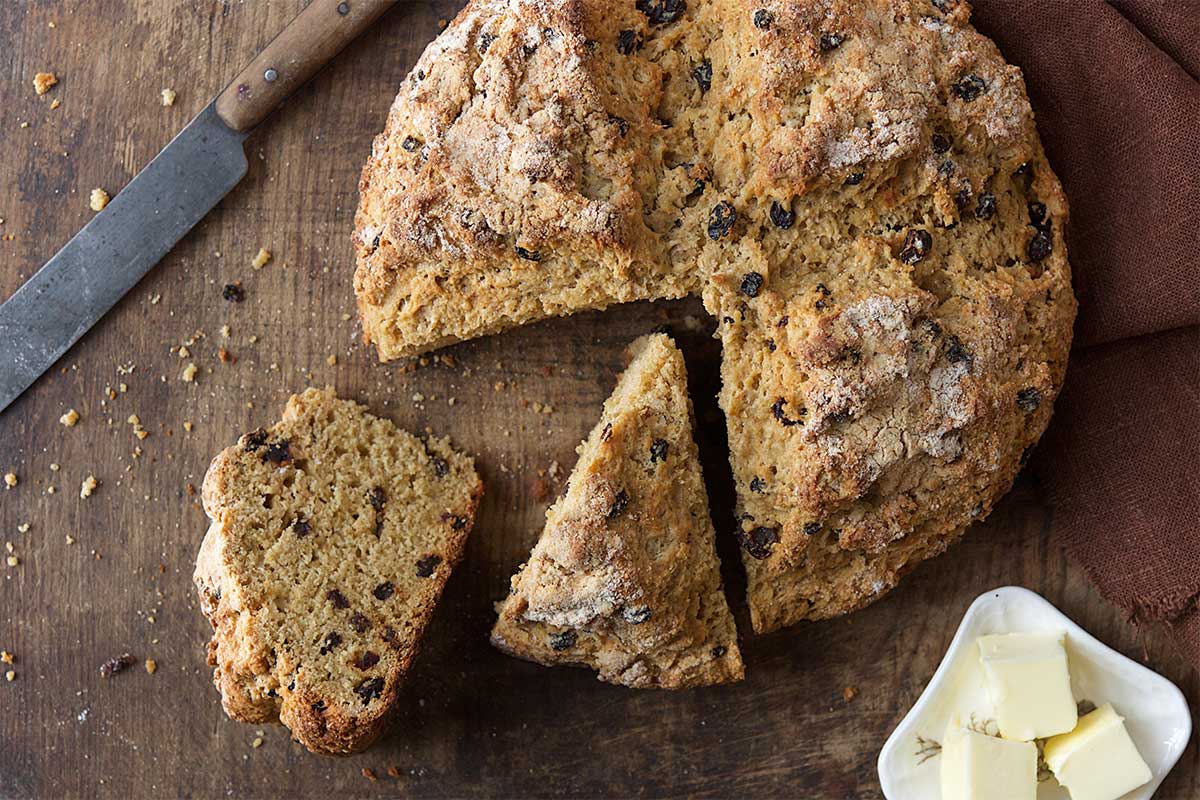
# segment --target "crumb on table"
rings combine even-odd
[[[272,260],[272,253],[261,246],[251,263],[251,266],[255,269],[260,269]]]
[[[97,479],[92,475],[88,475],[82,483],[80,491],[80,497],[83,499],[90,497],[97,487],[98,483]]]
[[[37,72],[33,79],[33,84],[37,95],[44,95],[54,86],[58,83],[57,75],[52,72]]]
[[[13,472],[9,471],[4,476],[4,481],[7,489],[11,489],[18,485],[19,480],[17,475]]]
[[[89,204],[91,209],[98,212],[104,209],[110,200],[110,196],[104,189],[97,187],[92,190],[90,194]]]
[[[177,97],[177,93],[175,90],[168,88],[161,89],[161,102],[162,106],[167,107],[173,106]]]
[[[72,427],[77,423],[80,418],[79,412],[72,408],[62,415],[59,420],[61,424],[68,427]]]

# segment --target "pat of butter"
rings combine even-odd
[[[1063,631],[1040,633],[1014,633],[981,637],[978,641],[989,695],[995,708],[997,723],[1002,736],[1009,739],[1027,741],[1068,732],[1074,728],[1078,719],[1076,703],[1071,691]]]
[[[958,720],[952,720],[948,726],[942,742],[941,787],[943,800],[1037,800],[1037,746],[1031,742],[1021,742],[1003,739],[963,728]]]
[[[1073,800],[1113,800],[1150,781],[1152,774],[1124,727],[1123,720],[1109,703],[1080,718],[1076,728],[1070,732],[1052,737],[1045,743],[1044,758],[1060,784],[1067,788]]]

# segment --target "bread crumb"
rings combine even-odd
[[[110,200],[110,196],[104,189],[97,187],[91,191],[89,203],[91,209],[98,212],[104,209]]]
[[[9,567],[15,567],[19,565],[19,560],[17,556],[14,555],[10,555],[6,557],[6,562]]]
[[[264,248],[260,247],[259,251],[252,260],[251,265],[254,269],[260,269],[270,262],[272,258],[272,253]]]
[[[848,703],[854,699],[857,694],[857,690],[854,686],[848,685],[843,689],[842,694],[844,701]]]
[[[198,369],[194,363],[189,362],[180,374],[180,379],[185,382],[195,382],[198,370]]]
[[[18,477],[14,472],[9,472],[4,475],[4,482],[8,490],[18,485]]]
[[[61,424],[67,427],[72,427],[77,423],[80,418],[80,416],[76,410],[72,408],[62,415],[59,420]]]
[[[14,681],[16,677],[16,673],[12,670],[8,670],[5,674],[6,680],[10,682]]]
[[[5,650],[0,650],[0,663],[9,664],[14,664],[15,658],[13,654]]]
[[[57,75],[52,72],[40,72],[35,74],[33,81],[34,88],[37,95],[44,95],[54,86],[58,83]]]
[[[162,106],[167,107],[173,106],[177,97],[177,93],[175,90],[168,88],[161,89],[161,102]]]
[[[90,497],[98,485],[98,482],[93,475],[88,475],[82,483],[80,491],[80,497],[84,499]]]
[[[127,423],[133,426],[134,435],[140,440],[144,440],[150,433],[142,427],[139,416],[135,414],[131,414],[127,419]]]
[[[256,749],[262,746],[264,742],[263,737],[256,737],[252,742],[251,746]]]
[[[26,523],[22,523],[17,527],[19,533],[25,533],[29,531],[31,526],[27,521]]]
[[[157,662],[153,659],[147,659],[145,662],[145,668],[147,673],[152,674],[156,673],[157,667]]]
[[[402,777],[402,774],[397,766],[389,766],[387,769],[387,774],[391,777],[398,778]]]
[[[361,771],[362,775],[372,782],[376,781],[377,779],[376,773],[370,768],[364,767]]]
[[[190,433],[193,429],[193,423],[189,420],[183,422],[183,427],[185,431]]]
[[[49,466],[49,469],[53,472],[57,472],[61,469],[60,465],[56,462],[52,462]]]
[[[236,363],[237,358],[230,353],[223,347],[218,349],[218,359],[223,363]]]
[[[54,110],[58,109],[61,105],[61,98],[55,98],[50,105],[50,110]]]
[[[327,365],[331,366],[335,366],[337,363],[337,355],[332,354],[327,357],[326,361]]]
[[[223,338],[230,338],[231,332],[230,326],[227,324],[221,327],[219,332]]]

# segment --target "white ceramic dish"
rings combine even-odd
[[[1088,700],[1098,705],[1109,701],[1125,719],[1126,727],[1154,777],[1148,784],[1123,796],[1120,800],[1148,800],[1183,753],[1191,734],[1191,717],[1183,694],[1171,682],[1098,641],[1036,593],[1020,587],[1005,587],[984,593],[968,609],[939,668],[915,704],[886,742],[878,758],[878,771],[883,793],[890,800],[942,800],[940,788],[940,756],[935,755],[922,761],[920,737],[939,742],[952,715],[984,721],[995,717],[985,686],[976,641],[979,636],[1001,633],[1046,630],[1065,630],[1072,689],[1077,700]],[[1038,800],[1069,800],[1069,794],[1051,777],[1039,785]]]

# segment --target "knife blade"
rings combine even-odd
[[[8,351],[0,361],[0,412],[10,404],[125,295],[168,251],[236,185],[248,169],[242,144],[248,134],[232,131],[216,113],[213,103],[194,118],[121,192],[0,307],[0,340]]]
[[[248,169],[242,144],[252,129],[293,90],[299,87],[397,1],[393,0],[314,0],[282,31],[121,192],[0,307],[0,413],[5,409],[121,299],[162,257],[238,183]]]

